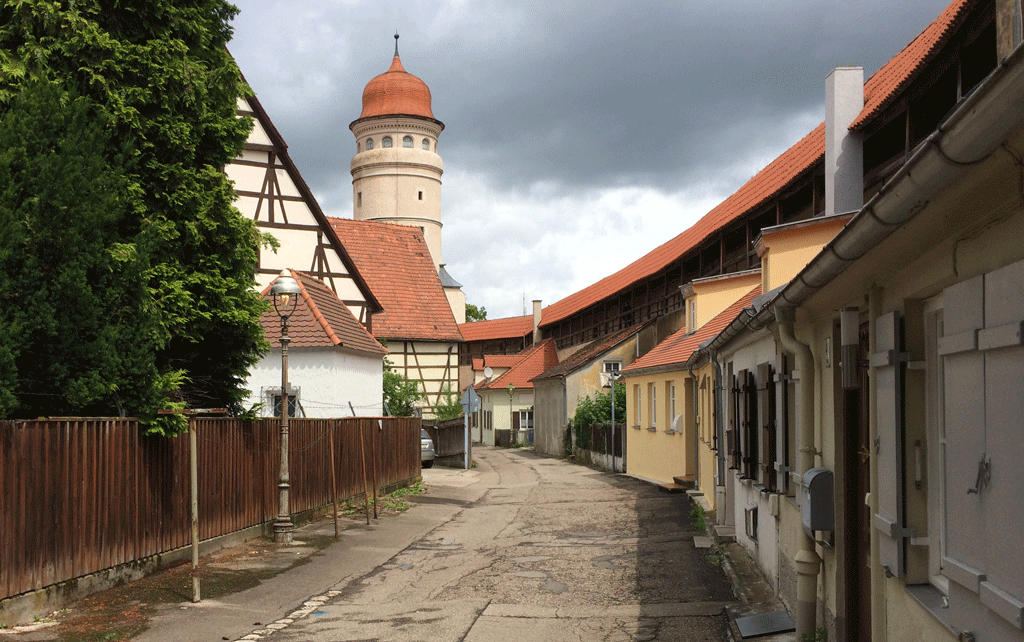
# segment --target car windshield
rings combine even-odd
[[[425,429],[421,429],[421,439],[431,439],[430,435],[429,434]]]

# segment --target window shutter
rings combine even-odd
[[[786,354],[779,354],[776,358],[776,366],[772,381],[774,392],[775,403],[776,453],[774,460],[774,469],[776,474],[777,488],[779,492],[788,494],[789,484],[790,463],[788,459],[789,445],[788,437],[789,413],[790,409],[788,360]]]
[[[743,436],[742,448],[743,452],[743,477],[750,479],[756,479],[759,452],[758,447],[758,415],[756,379],[752,371],[742,370],[741,375],[743,410],[743,420],[742,424]]]
[[[732,375],[729,390],[729,427],[727,437],[727,446],[730,456],[730,468],[739,469],[740,465],[741,454],[739,434],[740,418],[740,392],[737,375]]]
[[[761,481],[769,491],[776,491],[775,466],[775,434],[776,430],[775,419],[775,391],[772,373],[772,366],[768,363],[759,364],[757,369],[759,418],[760,432],[760,455],[759,462]]]
[[[904,411],[903,388],[906,356],[903,352],[902,331],[902,319],[898,312],[893,312],[875,319],[876,351],[871,357],[871,366],[874,370],[877,397],[876,414],[877,437],[875,447],[878,464],[878,488],[873,490],[878,496],[878,511],[873,517],[873,526],[880,531],[879,544],[880,561],[887,572],[898,577],[905,576],[906,533],[904,514]]]
[[[946,549],[941,565],[942,573],[957,583],[977,593],[984,578],[984,526],[980,494],[967,492],[976,482],[979,464],[986,451],[984,430],[985,402],[983,392],[985,373],[985,355],[977,350],[978,331],[984,326],[984,277],[978,277],[953,285],[944,291],[943,331],[938,350],[943,362],[944,376],[943,398],[947,444],[945,461],[947,482],[945,492],[947,515],[956,518],[948,519]]]

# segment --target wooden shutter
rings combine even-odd
[[[941,563],[942,573],[959,584],[977,593],[984,578],[983,525],[979,495],[967,492],[976,482],[979,462],[985,453],[984,419],[985,415],[984,382],[984,354],[977,350],[977,334],[984,324],[984,279],[980,276],[947,288],[944,292],[943,331],[937,350],[943,361],[945,429],[947,438],[945,469],[947,482],[945,491],[947,526],[946,552]]]
[[[757,366],[757,391],[759,412],[760,444],[759,464],[761,483],[770,491],[775,491],[777,486],[776,482],[775,459],[776,432],[775,413],[775,391],[772,374],[772,366],[768,363],[764,363]]]
[[[898,577],[905,576],[906,536],[904,502],[904,410],[903,389],[906,357],[903,352],[902,318],[897,311],[879,317],[875,320],[876,352],[870,357],[876,383],[876,416],[877,436],[875,447],[878,464],[878,511],[873,517],[873,526],[880,531],[879,544],[880,562],[887,572]]]
[[[773,464],[775,472],[776,488],[779,492],[788,494],[789,484],[790,463],[788,459],[789,447],[788,430],[790,409],[788,360],[786,354],[779,354],[776,358],[776,365],[772,379],[775,401],[776,453]]]
[[[757,390],[756,379],[753,373],[743,369],[740,373],[740,383],[742,387],[742,445],[741,443],[743,477],[750,479],[755,479],[757,474],[758,452],[758,434],[759,430],[758,423]]]

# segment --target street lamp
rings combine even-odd
[[[517,444],[518,431],[514,431],[513,428],[515,424],[513,414],[513,395],[515,388],[513,384],[509,384],[507,389],[509,396],[510,418],[510,438],[513,446],[516,442]]]
[[[279,488],[279,511],[274,527],[274,539],[276,543],[290,544],[292,540],[293,525],[290,518],[289,499],[290,481],[289,468],[289,425],[288,406],[289,402],[288,389],[288,345],[290,341],[288,334],[288,320],[295,310],[301,289],[287,268],[281,272],[270,291],[275,310],[281,319],[281,345],[282,367],[281,402],[281,443]]]

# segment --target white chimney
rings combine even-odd
[[[825,175],[825,216],[861,210],[863,204],[863,139],[859,133],[850,132],[849,127],[861,112],[864,106],[863,89],[863,67],[837,67],[826,78],[825,153],[824,169]]]
[[[533,308],[532,306],[533,314],[533,343],[536,344],[540,342],[540,333],[539,326],[541,322],[541,300],[532,300]]]

